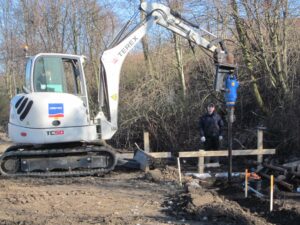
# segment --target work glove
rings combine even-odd
[[[205,142],[206,140],[205,136],[203,136],[200,138],[201,142]]]
[[[223,140],[223,136],[219,136],[219,141],[222,141]]]

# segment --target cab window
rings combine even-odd
[[[80,85],[80,75],[78,67],[78,63],[76,59],[71,59],[63,58],[55,56],[43,56],[45,57],[40,57],[35,61],[33,82],[34,84],[34,90],[37,92],[52,92],[63,93],[80,94],[81,90]]]

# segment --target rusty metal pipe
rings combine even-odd
[[[291,170],[292,168],[282,166],[278,165],[275,165],[264,163],[262,165],[267,168],[268,168],[282,172],[286,175],[289,174],[291,174],[295,176],[300,177],[300,173],[298,171],[298,173],[294,171]]]
[[[267,168],[268,168],[279,171],[281,172],[288,173],[288,170],[282,167],[275,165],[263,163],[262,165]]]
[[[294,187],[293,185],[288,183],[284,181],[281,181],[276,178],[273,180],[280,185],[284,187],[290,191],[293,191]],[[259,175],[270,180],[271,179],[270,176],[262,172],[259,172]]]

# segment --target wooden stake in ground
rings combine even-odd
[[[262,155],[263,147],[263,129],[265,128],[261,127],[258,127],[257,132],[257,149],[259,152],[258,157],[257,155],[257,160],[259,164],[258,163],[257,169],[261,169],[262,168],[261,164],[263,161],[263,153]]]
[[[177,157],[177,162],[178,168],[179,178],[180,186],[182,186],[181,172],[180,159],[181,158]]]
[[[145,132],[143,133],[144,139],[143,138],[144,142],[144,151],[148,153],[150,152],[150,145],[149,132]]]
[[[246,169],[245,172],[245,198],[249,197],[248,196],[248,169]]]
[[[151,152],[150,151],[150,145],[149,134],[148,132],[144,132],[143,137],[144,135],[144,151],[147,153]],[[149,165],[148,163],[145,168],[145,171],[149,171],[150,170]]]
[[[273,210],[273,193],[274,181],[274,177],[275,176],[271,175],[270,180],[270,212],[274,211]]]
[[[198,151],[203,154],[203,155],[198,158],[198,173],[204,173],[204,169],[205,165],[204,166],[205,162],[204,157],[205,151],[203,150]]]

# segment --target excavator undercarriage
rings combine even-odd
[[[39,146],[27,145],[20,145],[12,146],[1,156],[0,165],[0,171],[3,176],[48,176],[46,177],[55,176],[55,177],[62,176],[78,176],[93,175],[97,174],[101,175],[113,170],[117,162],[116,155],[113,150],[105,146],[101,146],[94,143],[71,143],[63,144],[59,144]]]

